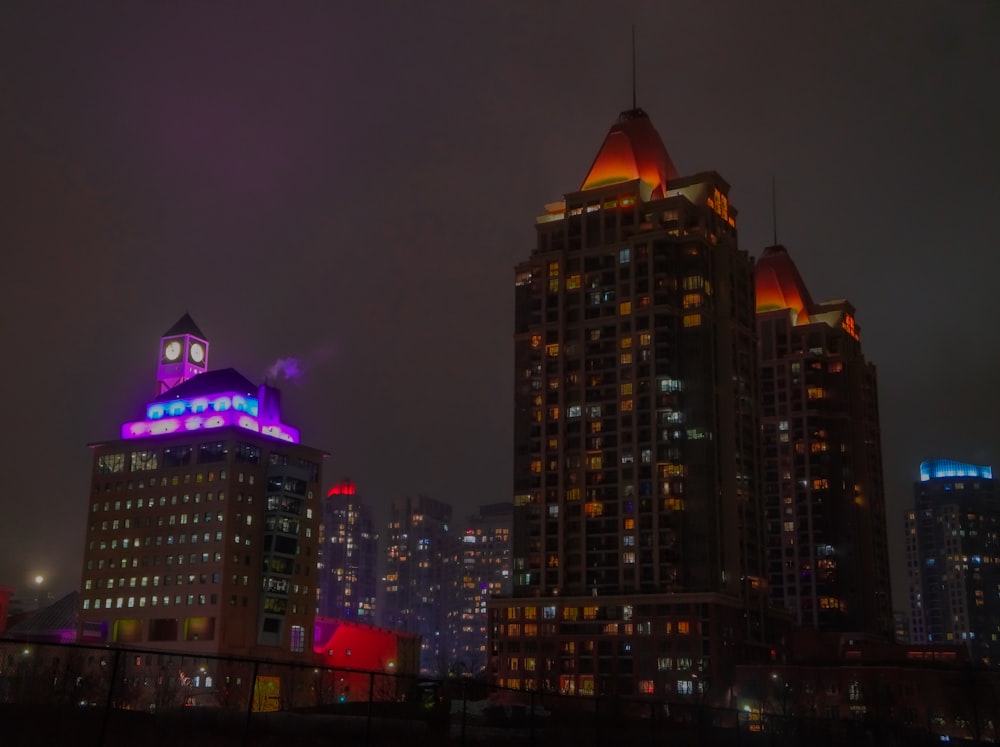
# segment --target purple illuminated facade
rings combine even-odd
[[[144,407],[144,418],[122,424],[119,439],[91,444],[94,454],[77,632],[83,641],[138,646],[192,653],[243,655],[311,661],[314,626],[323,452],[301,444],[298,430],[282,422],[280,393],[274,386],[255,384],[233,369],[207,370],[207,341],[187,314],[161,338],[157,382],[159,395]]]
[[[187,313],[162,336],[160,344],[160,357],[157,373],[157,395],[162,394],[166,391],[195,376],[208,370],[208,354],[209,344],[206,337]]]
[[[276,396],[277,389],[262,384],[259,396],[251,396],[237,392],[229,391],[187,398],[176,398],[162,401],[162,397],[146,407],[146,420],[123,423],[120,437],[128,439],[204,430],[210,430],[232,426],[292,443],[299,443],[300,439],[298,430],[277,421],[280,414],[275,407],[268,411],[261,411],[260,402]]]

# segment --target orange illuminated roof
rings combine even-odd
[[[622,113],[610,130],[582,185],[581,191],[617,183],[640,179],[649,187],[654,198],[665,195],[664,184],[679,175],[659,135],[653,126],[647,114],[641,109],[634,109]]]
[[[782,309],[788,309],[794,312],[794,324],[809,323],[809,315],[815,306],[797,269],[783,246],[771,246],[764,250],[755,267],[756,311],[761,312]]]

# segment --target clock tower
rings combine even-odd
[[[157,371],[157,396],[188,379],[207,370],[208,354],[208,342],[189,314],[185,313],[160,339],[159,360]]]

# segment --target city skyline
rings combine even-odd
[[[989,92],[1000,10],[988,5],[908,4],[905,16],[888,8],[817,10],[776,2],[763,15],[732,2],[709,10],[633,3],[609,20],[600,4],[552,4],[542,10],[493,3],[451,14],[443,4],[419,11],[400,5],[389,28],[375,9],[353,8],[348,15],[318,6],[275,17],[262,8],[159,9],[62,7],[59,13],[22,3],[0,10],[0,86],[7,104],[0,113],[0,183],[6,207],[0,230],[13,261],[0,284],[3,332],[19,363],[4,368],[4,389],[17,394],[3,442],[7,468],[54,473],[41,517],[19,514],[0,528],[0,579],[26,595],[36,573],[57,593],[79,587],[90,441],[114,437],[118,423],[141,416],[157,351],[149,342],[187,311],[212,342],[212,369],[234,366],[258,383],[292,357],[302,364],[299,383],[281,381],[285,408],[308,442],[332,454],[323,467],[328,480],[347,475],[365,486],[382,529],[392,497],[419,492],[453,504],[459,512],[511,499],[513,266],[532,244],[531,219],[580,177],[600,138],[631,98],[630,24],[638,26],[638,104],[649,112],[682,174],[714,168],[731,183],[741,247],[756,258],[773,240],[771,177],[777,184],[777,240],[789,248],[817,299],[847,296],[856,307],[867,358],[878,367],[895,601],[904,598],[900,523],[920,461],[934,457],[996,465],[1000,449],[990,427],[998,404],[995,355],[980,339],[992,268],[988,227],[1000,159],[990,140],[1000,125],[1000,103]],[[700,108],[719,111],[711,128],[683,114]],[[66,517],[55,530],[47,526],[52,513]]]

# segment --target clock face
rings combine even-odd
[[[203,364],[205,357],[205,350],[203,345],[198,342],[192,342],[189,348],[189,358],[192,363],[199,364]]]
[[[177,340],[171,340],[164,346],[163,353],[164,359],[169,362],[177,361],[180,357],[182,350],[181,342]]]

